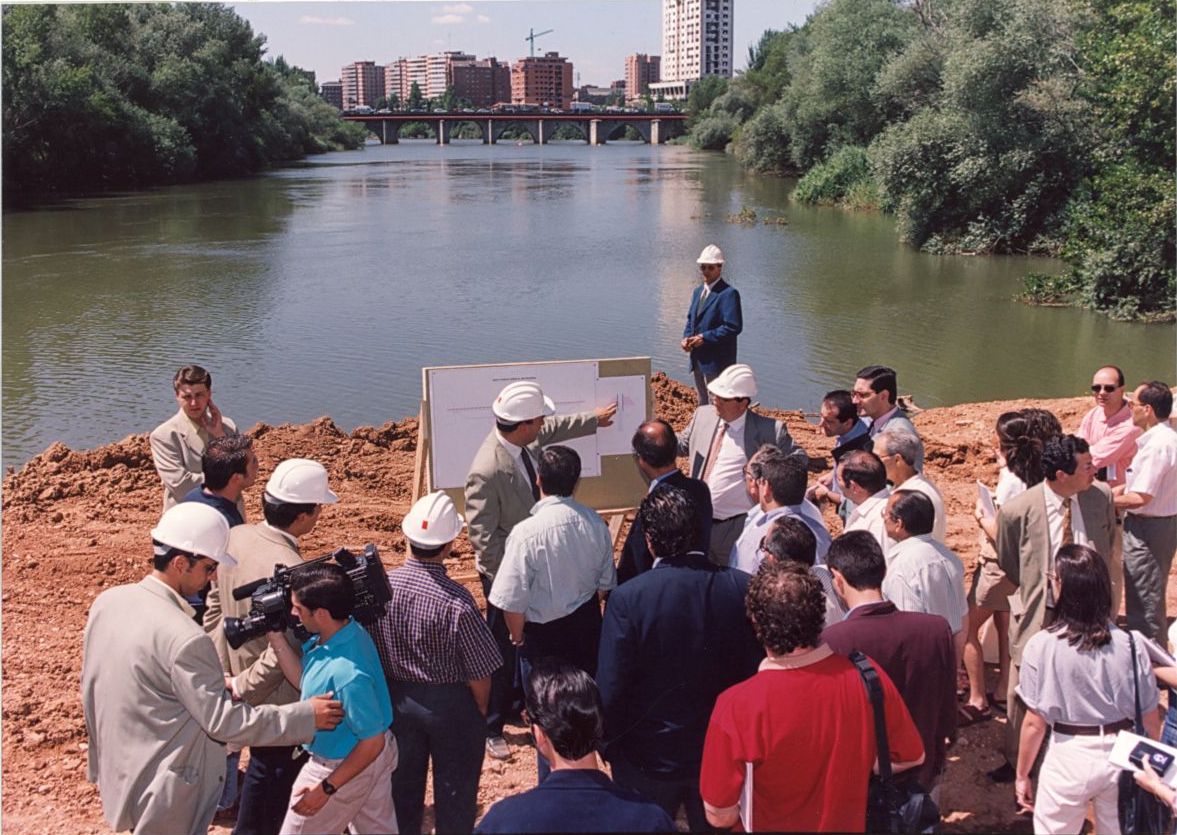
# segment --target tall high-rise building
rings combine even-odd
[[[337,80],[333,81],[325,81],[320,85],[319,94],[328,103],[341,110],[343,109],[343,94],[342,83]]]
[[[661,58],[661,81],[650,85],[651,92],[671,98],[685,97],[691,85],[704,76],[732,77],[733,71],[733,30],[734,0],[663,0],[663,46]]]
[[[402,106],[407,101],[409,93],[408,84],[406,80],[407,72],[407,61],[403,57],[384,64],[384,72],[385,94],[390,101],[395,95],[398,105]]]
[[[375,107],[377,102],[385,96],[384,85],[384,67],[376,65],[373,61],[358,61],[344,66],[341,70],[341,79],[344,109],[349,110],[361,107]]]
[[[515,104],[530,104],[541,105],[546,103],[552,107],[563,108],[572,101],[572,91],[573,65],[555,52],[547,52],[543,57],[527,57],[514,62],[511,69],[511,101]]]
[[[660,82],[660,56],[654,55],[634,54],[626,57],[625,70],[625,88],[627,96],[631,98],[638,98],[647,92],[650,84]]]

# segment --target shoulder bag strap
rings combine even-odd
[[[873,709],[879,771],[879,778],[885,784],[890,782],[892,777],[890,752],[885,721],[885,712],[881,682],[877,672],[863,652],[855,651],[849,657],[858,670],[866,687]]]
[[[1141,736],[1148,736],[1143,725],[1139,689],[1139,680],[1138,665],[1134,639],[1131,630],[1126,630],[1128,637],[1131,655],[1132,663],[1135,710],[1134,727],[1135,733]]]

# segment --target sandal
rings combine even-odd
[[[986,721],[990,720],[994,717],[988,708],[981,709],[966,703],[958,707],[958,727],[966,727]]]

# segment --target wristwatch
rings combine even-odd
[[[321,781],[321,787],[325,795],[329,797],[337,792],[338,788],[328,780],[325,779]]]

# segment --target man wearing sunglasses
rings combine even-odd
[[[1123,372],[1119,367],[1110,365],[1099,368],[1093,376],[1090,387],[1095,405],[1084,415],[1076,434],[1089,443],[1093,466],[1097,469],[1096,478],[1105,482],[1111,488],[1122,486],[1137,449],[1136,442],[1142,431],[1133,423],[1132,411],[1125,397],[1125,381]],[[1124,585],[1124,574],[1122,550],[1122,530],[1118,525],[1124,518],[1121,510],[1107,563],[1112,585],[1112,613],[1114,617],[1120,610]]]

